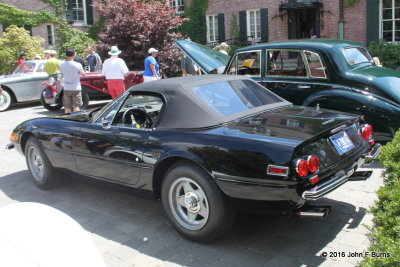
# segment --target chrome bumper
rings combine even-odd
[[[328,181],[303,192],[302,194],[302,198],[306,200],[316,200],[320,198],[326,194],[332,191],[343,184],[348,181],[348,175],[346,174],[333,179],[335,180],[330,180]]]
[[[382,145],[378,143],[372,147],[372,148],[365,156],[365,160],[364,165],[368,165],[372,163],[378,156],[381,152],[382,148]]]

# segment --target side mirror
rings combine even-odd
[[[110,123],[107,119],[103,118],[102,121],[102,127],[104,130],[108,130],[112,128],[111,127]]]

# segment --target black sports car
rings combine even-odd
[[[161,200],[166,213],[174,227],[187,238],[198,241],[207,242],[218,238],[228,230],[233,221],[236,207],[240,204],[280,204],[282,211],[295,211],[302,215],[324,216],[328,207],[316,207],[305,204],[309,200],[318,199],[347,181],[367,179],[372,172],[356,172],[357,168],[366,161],[370,162],[379,154],[381,146],[372,140],[372,127],[364,123],[363,117],[315,108],[294,106],[250,79],[242,76],[207,75],[161,80],[136,85],[100,110],[50,118],[40,118],[27,121],[17,126],[11,136],[12,143],[8,145],[24,154],[34,182],[41,188],[52,188],[60,183],[58,171],[67,170],[82,175],[145,190]]]

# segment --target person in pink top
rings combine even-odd
[[[112,46],[110,51],[108,53],[111,57],[104,62],[102,72],[105,76],[107,81],[108,88],[112,98],[114,99],[125,91],[124,78],[124,74],[129,71],[124,60],[117,56],[122,52],[116,46]]]

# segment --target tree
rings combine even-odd
[[[159,1],[151,0],[147,1],[141,0],[94,0],[93,4],[98,10],[100,14],[106,18],[107,29],[104,35],[100,38],[101,44],[97,47],[100,54],[104,57],[111,46],[116,45],[122,51],[121,56],[126,62],[130,69],[143,69],[143,63],[149,48],[154,47],[160,51],[157,58],[161,69],[168,74],[176,73],[179,66],[178,61],[180,57],[179,49],[175,47],[174,41],[181,38],[181,34],[173,30],[181,25],[185,19],[175,14],[175,10],[171,8],[166,1]]]
[[[43,48],[41,45],[46,41],[42,38],[37,36],[33,37],[30,36],[29,32],[22,28],[13,25],[8,27],[2,38],[0,38],[0,73],[3,74],[8,73],[15,68],[18,58],[21,53],[27,54],[27,59],[33,58],[36,54],[43,55]]]
[[[89,37],[89,33],[73,28],[65,23],[61,23],[59,29],[57,29],[59,36],[59,54],[61,58],[65,58],[65,52],[67,48],[73,48],[77,54],[81,56],[88,47],[95,44],[95,40]]]

